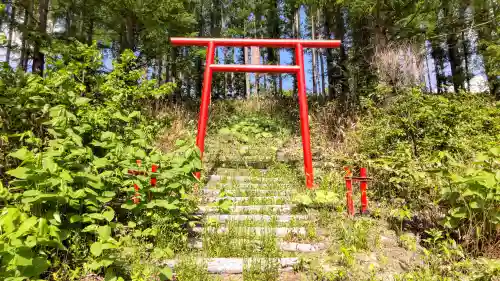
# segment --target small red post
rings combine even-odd
[[[360,171],[360,175],[361,181],[360,185],[361,195],[361,213],[364,214],[368,211],[368,207],[367,190],[367,169],[365,168],[361,168]]]
[[[138,185],[136,184],[134,184],[135,195],[132,197],[134,204],[138,204],[140,202],[139,193],[139,189],[140,189]]]
[[[152,177],[151,180],[151,184],[154,188],[156,185],[157,181],[156,177]],[[152,167],[151,171],[154,173],[156,173],[158,168],[159,167],[155,164],[153,164]]]
[[[352,217],[353,215],[354,217],[354,206],[352,196],[352,173],[348,167],[343,168],[346,172],[345,180],[346,182],[346,195],[348,215]]]
[[[150,181],[152,187],[155,187],[157,183],[157,181],[156,177],[153,176]],[[158,168],[159,167],[155,164],[152,164],[152,168],[151,169],[152,173],[156,173]],[[152,199],[152,193],[150,190],[148,193],[148,198],[150,202]]]

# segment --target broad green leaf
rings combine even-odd
[[[51,173],[55,173],[57,170],[58,166],[56,162],[55,163],[52,157],[44,157],[42,160],[42,166],[43,168]]]
[[[135,153],[135,157],[139,159],[143,159],[147,157],[145,156],[147,156],[145,151],[142,149],[138,149]]]
[[[160,272],[160,280],[163,281],[172,280],[173,274],[172,269],[169,267],[164,267]]]
[[[24,167],[17,167],[16,169],[8,171],[7,174],[8,174],[19,179],[27,179],[30,175],[31,171],[32,170]]]
[[[28,190],[23,192],[23,197],[33,197],[38,196],[42,194],[40,191],[36,190]]]
[[[176,204],[170,203],[166,200],[153,200],[153,201],[147,204],[148,209],[149,208],[152,208],[156,206],[164,208],[170,210],[174,210],[179,208]]]
[[[482,202],[478,201],[473,201],[469,203],[469,206],[473,209],[478,209],[482,208],[482,204],[483,206]]]
[[[102,243],[98,241],[96,242],[95,242],[91,245],[90,250],[93,255],[97,257],[101,255],[103,250],[102,247]]]
[[[64,170],[63,169],[59,175],[61,179],[63,179],[65,181],[70,183],[73,182],[73,179],[68,171]]]
[[[111,140],[116,138],[116,134],[112,132],[106,131],[101,134],[101,141],[107,140]]]
[[[97,168],[101,168],[106,166],[109,165],[109,160],[103,157],[104,158],[98,158],[94,159],[94,161],[92,162],[96,169]]]
[[[125,204],[120,205],[122,206],[120,207],[127,210],[131,210],[134,209],[138,207],[138,205],[131,203],[133,202],[129,202]]]
[[[90,225],[89,225],[82,230],[82,232],[92,232],[97,231],[97,230],[99,226],[94,224]]]
[[[107,241],[111,236],[111,229],[110,227],[106,225],[107,226],[99,226],[98,231],[97,230],[100,239],[103,241]]]
[[[45,236],[49,232],[49,228],[47,219],[43,218],[40,218],[38,222],[38,236],[41,237]]]
[[[14,237],[16,237],[16,238],[24,235],[29,232],[34,232],[37,230],[34,228],[37,223],[38,220],[37,217],[32,216],[34,217],[27,218],[29,219],[23,221],[21,225],[17,230]]]
[[[88,104],[90,101],[90,99],[89,98],[81,97],[77,97],[75,101],[75,104],[78,106],[80,106]]]
[[[104,218],[108,221],[111,222],[113,219],[115,215],[115,211],[111,208],[108,208],[108,210],[104,212],[103,213]]]
[[[81,221],[82,219],[82,217],[78,215],[72,215],[70,218],[70,223],[76,223]]]
[[[28,258],[20,255],[15,255],[12,261],[12,264],[16,266],[30,266],[33,264],[33,260],[32,258]]]
[[[101,195],[105,197],[111,197],[111,198],[116,196],[116,193],[112,191],[104,191]]]
[[[32,159],[34,154],[25,147],[23,147],[15,152],[8,154],[10,156],[23,161],[28,159]]]
[[[49,267],[49,262],[46,257],[41,256],[43,257],[35,257],[32,262],[32,266],[29,267],[24,270],[24,274],[31,276],[38,276],[45,272]]]
[[[455,208],[451,210],[450,211],[451,216],[455,218],[466,218],[467,216],[467,210],[465,208],[461,207],[457,208]]]
[[[53,216],[55,220],[59,223],[61,223],[61,217],[59,212],[57,211],[55,212],[54,212]]]
[[[83,215],[92,219],[99,220],[106,220],[106,218],[103,214],[95,213],[91,213],[89,214],[85,214]]]

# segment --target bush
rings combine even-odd
[[[466,94],[451,95],[447,96],[422,94],[419,90],[414,89],[384,102],[386,106],[377,106],[366,100],[368,117],[361,121],[353,138],[357,145],[356,160],[360,166],[369,164],[375,179],[372,190],[376,198],[393,201],[397,198],[402,199],[404,205],[415,211],[427,210],[425,220],[433,225],[448,214],[444,222],[448,228],[464,241],[474,241],[475,249],[482,250],[481,244],[497,243],[499,211],[498,167],[498,146],[500,142],[500,103],[487,96]]]
[[[362,121],[355,135],[360,161],[369,161],[376,170],[377,179],[375,188],[378,196],[386,198],[404,198],[421,203],[436,200],[440,195],[434,187],[439,183],[439,179],[433,178],[428,172],[443,166],[449,166],[448,160],[452,157],[456,161],[464,163],[470,160],[477,152],[486,151],[491,147],[497,145],[500,139],[500,104],[485,96],[464,94],[451,96],[426,95],[415,89],[407,93],[394,97],[386,107],[379,107],[368,105],[369,118]]]
[[[110,281],[117,275],[116,250],[120,245],[120,234],[148,209],[164,213],[172,218],[171,223],[179,226],[186,222],[193,205],[186,195],[195,180],[191,174],[201,168],[198,150],[190,143],[179,142],[177,151],[166,154],[152,146],[156,134],[163,125],[152,121],[139,110],[143,104],[170,94],[174,86],[170,83],[157,88],[154,81],[143,80],[143,70],[138,70],[133,52],[125,52],[119,62],[114,62],[114,70],[108,74],[100,72],[102,59],[96,47],[77,45],[57,52],[48,62],[49,68],[45,77],[20,73],[4,68],[0,75],[5,78],[0,86],[0,116],[2,147],[11,152],[3,156],[2,165],[7,171],[7,187],[0,185],[3,209],[0,215],[0,280],[19,280],[44,278],[58,267],[70,270],[78,266],[73,261],[84,260],[86,270],[105,271]],[[153,234],[157,231],[147,220],[140,219],[139,231]],[[144,175],[132,176],[127,173],[129,169],[140,170]],[[157,187],[152,187],[149,182],[151,175],[157,178]],[[148,172],[153,164],[160,166],[157,172]]]

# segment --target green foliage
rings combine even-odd
[[[276,133],[280,131],[279,127],[273,120],[266,118],[250,117],[241,119],[236,122],[231,122],[230,126],[219,129],[219,134],[224,135],[231,136],[240,142],[243,143],[255,142],[256,140],[263,141],[268,140],[273,137]]]
[[[449,228],[453,229],[457,228],[461,229],[462,236],[469,240],[469,243],[475,244],[477,250],[481,250],[481,246],[485,246],[485,242],[496,237],[500,224],[500,179],[500,149],[496,147],[490,150],[488,154],[478,154],[471,167],[464,169],[458,169],[463,173],[459,174],[451,173],[444,171],[449,181],[449,185],[441,190],[443,203],[447,205],[449,209],[447,218],[444,225]]]
[[[461,162],[471,159],[476,152],[487,150],[498,143],[500,136],[500,128],[498,104],[485,97],[478,95],[460,95],[448,96],[424,95],[418,90],[414,90],[408,93],[397,96],[385,102],[386,106],[381,107],[369,105],[370,117],[363,121],[357,134],[357,140],[361,156],[359,160],[365,162],[369,159],[376,173],[377,179],[374,187],[377,195],[386,198],[400,198],[407,199],[411,198],[414,205],[438,199],[440,195],[434,187],[441,181],[433,177],[428,173],[437,168],[448,166],[450,159]]]
[[[292,199],[294,203],[304,207],[313,208],[329,208],[331,209],[337,206],[339,206],[341,201],[337,192],[322,190],[314,190],[316,191],[311,191],[303,194],[299,194]]]
[[[48,59],[50,67],[43,78],[29,74],[14,73],[7,68],[0,74],[5,77],[0,98],[1,109],[0,114],[1,134],[8,140],[6,147],[11,151],[2,164],[6,167],[12,167],[7,173],[10,177],[7,189],[0,186],[4,207],[0,220],[0,278],[8,280],[38,279],[63,255],[86,260],[86,270],[105,271],[108,281],[116,277],[116,250],[121,244],[119,233],[129,218],[140,217],[151,211],[161,211],[177,225],[184,223],[193,206],[187,195],[195,179],[191,174],[201,168],[199,153],[191,143],[178,141],[178,150],[165,154],[152,145],[162,124],[150,121],[146,115],[139,110],[146,101],[163,97],[172,91],[173,85],[167,84],[157,88],[155,81],[142,81],[143,71],[137,70],[134,54],[125,52],[110,74],[98,74],[102,59],[96,48],[77,45],[66,49],[62,56],[58,55]],[[147,217],[135,231],[145,238],[154,232]],[[83,238],[84,250],[71,247],[76,237]],[[129,169],[140,170],[144,175],[133,176],[128,173]],[[157,177],[157,185],[152,188],[149,182],[151,176]],[[153,163],[160,167],[156,173],[148,172]],[[134,189],[134,184],[141,188],[137,193]],[[141,160],[141,166],[137,166],[136,159]],[[65,266],[72,268],[70,260]]]

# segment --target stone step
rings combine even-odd
[[[225,168],[217,168],[215,173],[216,175],[227,176],[254,176],[258,177],[265,176],[269,171],[270,170],[264,169],[245,169]]]
[[[206,216],[206,219],[211,220],[215,220],[221,223],[231,221],[248,221],[246,220],[259,221],[268,222],[275,221],[281,223],[288,223],[295,220],[296,221],[302,220],[302,221],[311,219],[311,217],[306,215],[248,215],[232,215],[217,214],[211,215]]]
[[[292,194],[292,190],[278,190],[274,189],[274,190],[265,189],[243,188],[239,188],[237,189],[225,189],[224,192],[225,192],[232,195],[237,194],[242,194],[246,196],[248,196],[254,194],[264,195],[275,194],[284,194],[288,195]],[[204,195],[211,196],[218,196],[221,192],[221,190],[217,189],[210,189],[206,188],[201,190],[201,191]]]
[[[218,189],[223,188],[238,189],[242,188],[255,189],[266,189],[283,190],[288,189],[293,187],[293,186],[289,184],[285,184],[277,182],[258,183],[240,182],[234,182],[236,183],[231,182],[209,181],[206,186],[207,189]]]
[[[212,175],[210,176],[209,177],[209,182],[225,181],[230,182],[234,181],[237,182],[262,183],[269,182],[279,182],[283,180],[279,178],[263,177],[243,176],[232,176],[216,175]]]
[[[220,200],[229,200],[233,202],[240,202],[252,200],[273,200],[275,201],[281,199],[289,199],[289,198],[281,196],[272,196],[252,197],[235,197],[227,196],[225,197],[207,197],[203,198],[203,201],[207,203],[212,203],[217,202]]]
[[[273,228],[265,227],[237,227],[233,228],[225,227],[219,227],[217,228],[213,227],[209,227],[206,229],[203,227],[194,227],[190,229],[195,233],[201,234],[207,231],[211,233],[216,233],[223,234],[232,231],[243,234],[249,234],[258,236],[267,235],[265,234],[274,235],[277,237],[284,237],[289,234],[296,235],[307,235],[307,230],[303,227],[296,227],[292,228],[282,227]]]
[[[229,211],[232,213],[259,212],[278,212],[281,214],[290,213],[295,206],[295,205],[291,204],[289,205],[260,205],[238,206],[233,206],[229,207]],[[204,214],[215,213],[220,210],[215,206],[200,206],[198,214]]]
[[[326,249],[327,247],[326,243],[316,243],[312,244],[304,243],[297,243],[293,242],[277,241],[277,244],[280,249],[285,252],[312,253],[321,251]],[[203,249],[203,240],[196,240],[190,241],[188,247],[196,249]],[[254,245],[261,245],[263,241],[255,240],[242,240],[238,239],[238,240],[234,239],[235,242],[250,243]]]
[[[207,271],[212,274],[242,274],[245,268],[249,268],[253,264],[269,265],[270,261],[276,261],[280,267],[280,271],[289,271],[293,270],[293,266],[299,262],[299,258],[251,258],[247,259],[239,258],[212,258],[206,259],[202,258],[198,258],[197,263],[207,265]],[[158,265],[163,266],[167,266],[173,269],[175,273],[175,267],[179,262],[176,260],[165,260]]]

